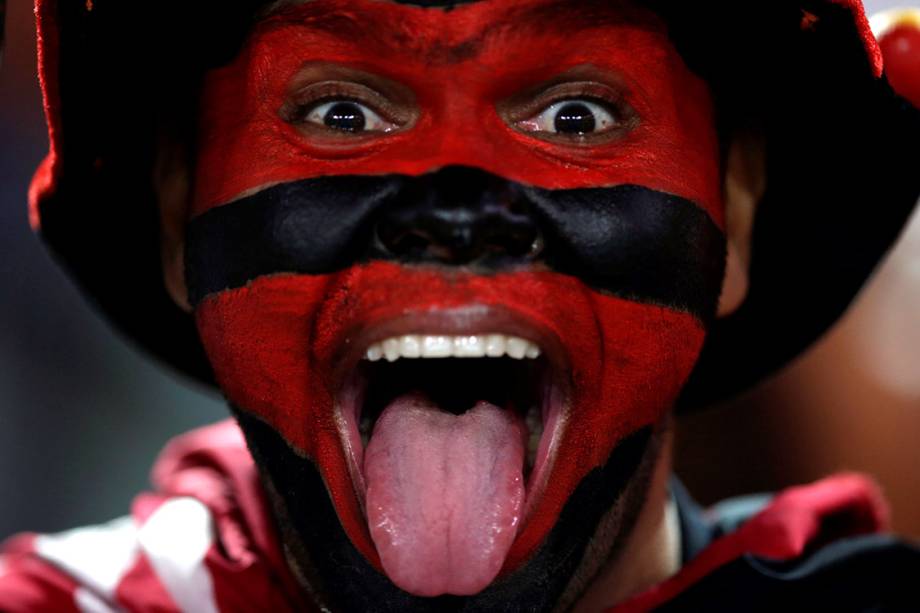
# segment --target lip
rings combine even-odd
[[[571,371],[569,355],[560,339],[551,331],[521,314],[507,308],[489,305],[471,305],[455,308],[407,312],[399,316],[350,328],[341,336],[332,374],[335,401],[334,418],[345,453],[359,507],[365,512],[366,485],[363,473],[363,445],[358,432],[357,409],[364,399],[354,392],[360,388],[356,383],[358,366],[370,345],[391,337],[407,334],[454,335],[472,335],[493,333],[517,336],[537,344],[548,360],[551,374],[543,400],[543,430],[533,471],[527,479],[525,504],[520,524],[522,530],[546,486],[570,412]]]

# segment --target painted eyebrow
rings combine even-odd
[[[518,35],[527,30],[536,33],[548,30],[567,30],[576,31],[612,25],[636,25],[659,29],[662,25],[652,19],[648,11],[628,2],[620,0],[580,0],[575,10],[570,0],[558,0],[531,7],[518,7],[505,13],[499,20],[485,25],[481,32],[469,39],[456,44],[460,55],[465,55],[489,40],[511,31]],[[277,26],[295,26],[318,30],[345,41],[360,40],[390,46],[405,42],[406,37],[400,35],[399,28],[368,27],[368,22],[359,20],[351,11],[345,14],[336,12],[293,12],[295,8],[311,4],[315,0],[275,0],[259,13],[261,21]]]
[[[257,27],[262,25],[275,26],[301,26],[319,30],[344,38],[354,33],[355,27],[359,25],[352,17],[334,12],[323,12],[317,11],[306,13],[299,11],[295,13],[293,9],[313,3],[315,0],[275,0],[256,13]],[[341,28],[345,28],[344,32]]]

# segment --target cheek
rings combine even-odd
[[[539,508],[533,513],[508,561],[509,566],[524,562],[539,548],[543,536],[552,528],[564,506],[584,477],[594,468],[605,464],[613,451],[632,434],[647,426],[653,426],[670,410],[698,358],[705,336],[704,327],[691,315],[649,305],[631,302],[590,292],[598,343],[595,350],[601,357],[596,360],[577,360],[573,375],[571,412],[558,446],[559,452]]]
[[[196,308],[196,319],[202,341],[211,361],[221,388],[232,404],[256,414],[283,433],[285,439],[301,452],[311,456],[315,454],[317,433],[329,432],[331,422],[331,394],[310,349],[315,341],[316,313],[327,292],[330,276],[320,275],[315,277],[298,277],[296,281],[281,277],[264,277],[243,288],[223,292],[208,297]]]

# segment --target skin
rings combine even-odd
[[[671,437],[668,431],[669,418],[665,415],[656,427],[656,434],[639,470],[632,476],[624,496],[597,527],[593,542],[560,603],[560,608],[575,606],[576,610],[594,610],[617,602],[660,581],[679,569],[679,535],[673,512],[668,510],[667,479],[670,473]],[[732,141],[722,171],[725,226],[728,249],[726,270],[718,312],[719,317],[728,315],[740,305],[747,293],[747,268],[750,256],[750,237],[755,205],[763,190],[763,161],[756,136],[740,133]],[[184,279],[183,261],[185,224],[191,210],[203,201],[221,200],[219,195],[203,197],[192,194],[190,177],[195,173],[184,146],[165,136],[155,175],[160,195],[164,272],[166,285],[178,305],[190,310]],[[414,110],[412,90],[395,80],[380,75],[364,74],[361,79],[391,93],[392,116],[410,128],[419,119]],[[524,121],[541,103],[525,90],[508,98],[509,102],[497,110],[508,123]],[[305,82],[320,82],[330,80],[356,80],[349,68],[330,63],[313,63],[296,76]],[[347,147],[339,134],[330,134],[313,125],[304,125],[302,137],[327,149]],[[585,148],[609,146],[614,134],[584,143]],[[303,571],[308,564],[309,551],[291,561],[297,571]],[[567,74],[564,82],[577,81],[585,76],[577,72]],[[201,184],[199,175],[194,183]]]

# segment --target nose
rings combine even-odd
[[[378,245],[388,256],[402,261],[429,262],[452,265],[491,264],[533,260],[539,253],[542,242],[539,229],[518,189],[508,181],[480,170],[466,167],[447,167],[436,172],[411,179],[381,215],[376,226]]]

